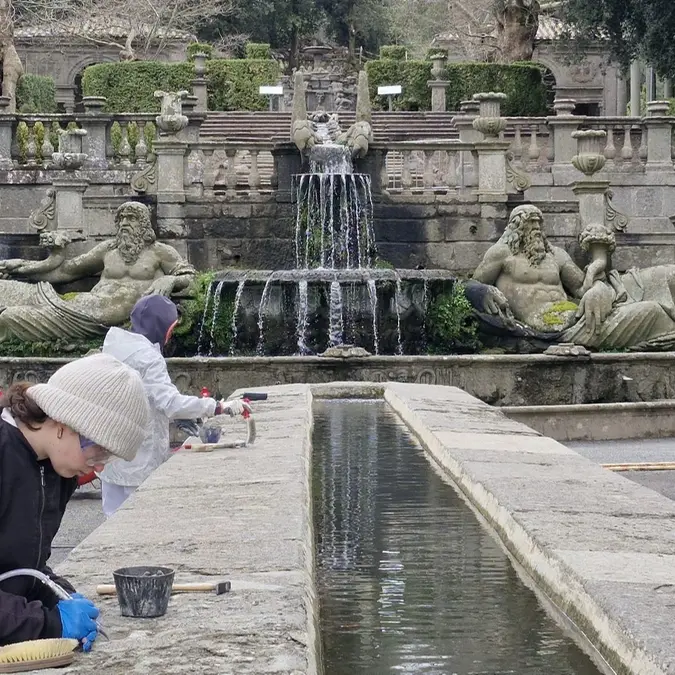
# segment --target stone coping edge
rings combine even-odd
[[[404,396],[398,395],[404,390],[396,383],[385,383],[384,399],[408,427],[441,469],[446,473],[495,532],[508,552],[532,579],[538,588],[551,602],[591,644],[618,675],[664,675],[668,672],[657,666],[631,635],[621,629],[615,617],[610,616],[584,587],[583,580],[554,555],[548,554],[543,546],[516,519],[483,484],[473,478],[463,463],[449,452],[432,431],[426,427],[416,412],[406,405]],[[479,400],[475,399],[476,405],[484,405]],[[561,607],[569,608],[566,612]]]

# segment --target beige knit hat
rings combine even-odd
[[[73,361],[56,371],[45,384],[36,384],[27,389],[27,394],[44,412],[48,417],[70,428],[119,457],[128,461],[133,460],[145,435],[149,417],[148,404],[140,374],[113,357],[105,354],[96,354]]]

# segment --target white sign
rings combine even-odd
[[[272,96],[276,95],[280,96],[283,95],[283,86],[259,86],[259,95],[268,95]]]
[[[382,86],[378,87],[378,95],[382,96],[389,95],[400,95],[402,92],[402,85],[394,85],[392,86]]]

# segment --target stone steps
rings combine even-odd
[[[265,112],[210,112],[201,127],[200,136],[201,140],[285,141],[290,139],[291,113]],[[459,136],[452,122],[453,113],[415,112],[373,112],[373,132],[377,141],[384,141],[434,139],[451,139]],[[346,130],[354,121],[354,112],[340,113],[341,127]]]

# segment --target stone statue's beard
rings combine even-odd
[[[134,233],[122,232],[118,232],[115,241],[115,246],[119,252],[124,261],[128,263],[132,263],[136,261],[144,247],[143,240]]]
[[[546,247],[544,237],[539,231],[534,230],[530,230],[525,232],[521,239],[521,249],[528,259],[531,265],[536,266],[540,264],[544,259],[546,255]]]

